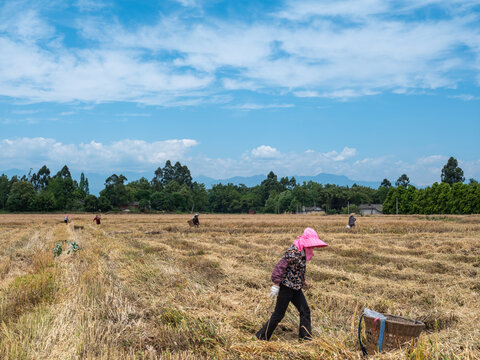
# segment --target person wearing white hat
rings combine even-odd
[[[199,214],[197,212],[192,219],[192,222],[194,226],[199,227],[199,217],[198,219]]]

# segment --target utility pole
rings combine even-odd
[[[398,197],[396,197],[396,215],[398,215]]]
[[[347,210],[347,214],[350,214],[350,209],[349,211],[350,205],[348,200]]]

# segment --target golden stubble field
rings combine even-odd
[[[94,225],[92,214],[73,214],[69,225],[62,223],[63,215],[0,215],[0,359],[361,359],[356,335],[359,316],[365,306],[382,312],[423,320],[428,327],[414,349],[404,349],[375,357],[402,359],[480,359],[480,216],[393,216],[359,217],[355,231],[345,229],[347,216],[281,215],[200,215],[201,228],[188,228],[189,215],[103,215],[101,226]],[[311,309],[314,340],[305,344],[297,341],[298,315],[292,304],[270,343],[257,341],[253,335],[268,318],[271,301],[268,297],[271,271],[286,249],[306,226],[313,227],[330,247],[317,251],[307,266],[307,279],[314,286],[305,293]],[[81,246],[81,250],[53,257],[53,248],[62,240],[74,241]]]

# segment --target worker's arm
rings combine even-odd
[[[280,286],[281,282],[283,281],[286,269],[288,265],[288,261],[284,258],[282,258],[276,265],[272,272],[271,278],[272,282],[278,286]]]

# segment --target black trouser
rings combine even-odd
[[[292,302],[299,312],[300,316],[299,339],[311,339],[311,327],[310,310],[302,290],[293,290],[281,284],[276,304],[275,309],[269,321],[267,321],[264,325],[256,334],[257,338],[261,340],[269,340],[278,324],[283,318],[290,302]]]

